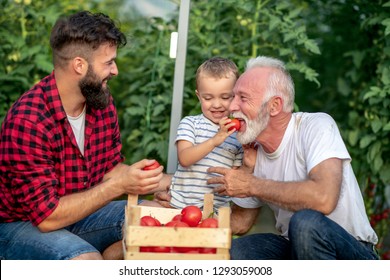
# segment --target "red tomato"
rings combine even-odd
[[[161,165],[156,161],[152,164],[144,167],[143,170],[153,170],[159,167]]]
[[[161,226],[161,224],[159,220],[155,218],[154,218],[151,216],[142,216],[140,222],[141,226]]]
[[[164,226],[169,227],[188,227],[190,226],[186,223],[182,221],[176,220],[174,220],[169,222]]]
[[[182,215],[180,214],[178,214],[174,216],[171,221],[181,221]]]
[[[186,223],[178,220],[173,220],[169,222],[164,226],[169,227],[188,227],[190,226]],[[186,253],[191,251],[191,252],[197,248],[187,247],[173,247],[172,250],[172,252],[181,253]]]
[[[158,246],[154,246],[156,247],[152,247],[152,252],[161,253],[167,253],[171,252],[171,248],[170,247]]]
[[[146,252],[163,253],[167,253],[171,252],[171,248],[170,247],[158,246],[143,246],[145,247],[140,247],[140,252]]]
[[[228,129],[228,131],[230,131],[234,129],[237,131],[239,131],[240,127],[241,127],[240,122],[238,119],[233,118],[229,124],[234,124],[233,126]]]
[[[199,254],[200,252],[200,248],[190,247],[173,247],[172,250],[172,252],[176,253],[180,253],[195,254]]]
[[[140,252],[153,252],[153,247],[149,246],[147,247],[140,247]]]
[[[199,253],[202,254],[216,254],[217,249],[215,248],[199,248]]]
[[[207,218],[203,220],[202,220],[198,226],[198,227],[205,228],[218,228],[218,220],[214,218]]]
[[[186,223],[191,227],[195,227],[198,225],[202,218],[202,213],[199,207],[190,205],[192,206],[187,206],[181,210],[182,217],[181,221],[185,222]]]

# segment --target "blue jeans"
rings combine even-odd
[[[108,246],[122,239],[122,228],[124,221],[124,211],[127,201],[124,200],[120,201],[114,201],[89,216],[78,222],[63,229],[45,233],[43,233],[29,222],[24,221],[8,223],[0,223],[0,259],[23,260],[54,260],[71,259],[85,253],[96,252],[102,253]]]
[[[378,259],[373,244],[356,240],[356,239],[336,223],[319,212],[312,210],[302,210],[295,213],[290,220],[289,228],[288,239],[278,235],[269,233],[264,233],[249,235],[232,240],[231,258],[236,260],[243,259],[263,260],[267,259],[278,260],[300,259],[305,260],[311,259],[314,260],[319,260],[323,259],[330,260],[340,259],[345,260],[373,260]]]

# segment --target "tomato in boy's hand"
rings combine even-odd
[[[152,164],[144,167],[143,170],[153,170],[159,167],[161,165],[156,161]]]
[[[233,126],[228,129],[228,131],[230,131],[234,129],[236,129],[236,131],[239,131],[240,127],[241,127],[240,122],[238,119],[234,118],[233,118],[229,124],[234,124]]]

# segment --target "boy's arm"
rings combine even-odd
[[[199,144],[195,145],[189,141],[181,140],[177,142],[178,159],[180,163],[183,167],[187,167],[195,163],[203,158],[208,154],[216,147],[220,145],[225,141],[227,137],[234,133],[234,130],[228,131],[231,126],[227,125],[231,122],[229,118],[226,117],[221,120],[219,124],[220,124],[220,128],[218,132],[217,132],[215,136]]]
[[[213,138],[210,138],[210,139],[200,144],[196,145],[188,141],[182,140],[178,141],[177,144],[178,155],[178,159],[180,163],[183,167],[187,167],[192,165],[203,158],[208,154],[216,147],[214,143]]]

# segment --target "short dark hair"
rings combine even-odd
[[[126,45],[127,41],[125,36],[115,24],[113,20],[106,15],[101,13],[94,14],[87,11],[81,11],[70,16],[61,18],[57,21],[52,30],[50,40],[50,45],[53,51],[53,59],[54,65],[62,66],[68,61],[76,56],[80,56],[88,60],[91,53],[104,43],[108,43],[120,47]]]

